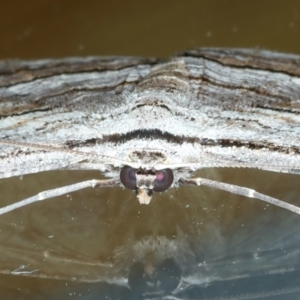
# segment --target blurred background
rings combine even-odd
[[[35,58],[98,55],[125,55],[167,57],[179,51],[199,47],[254,47],[285,52],[300,53],[300,2],[296,0],[256,0],[250,1],[228,0],[187,0],[183,1],[173,0],[160,1],[156,0],[92,1],[68,0],[31,0],[21,1],[0,1],[0,59],[13,58]]]

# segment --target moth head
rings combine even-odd
[[[153,170],[154,169],[149,170],[140,168],[141,169],[135,169],[129,166],[124,166],[120,173],[120,179],[123,185],[127,188],[136,191],[138,199],[141,204],[149,204],[152,198],[153,191],[157,192],[161,192],[165,191],[170,188],[173,182],[173,173],[171,169]]]

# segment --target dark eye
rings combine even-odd
[[[120,174],[120,179],[122,183],[125,187],[129,189],[134,190],[136,189],[136,170],[128,166],[124,166],[121,171]]]
[[[153,190],[156,192],[161,192],[166,190],[172,185],[173,179],[173,172],[169,169],[163,169],[165,170],[160,170],[155,173],[156,177],[155,181],[154,182],[154,186]]]

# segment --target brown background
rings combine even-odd
[[[264,0],[243,1],[237,0],[187,0],[183,1],[169,0],[160,1],[156,0],[92,1],[68,0],[61,1],[38,0],[14,1],[1,1],[0,8],[0,58],[37,58],[92,55],[134,55],[167,57],[175,52],[192,48],[205,46],[228,47],[257,47],[286,52],[300,53],[300,1]]]

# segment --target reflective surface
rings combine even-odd
[[[149,206],[139,204],[134,193],[128,190],[109,188],[76,192],[71,195],[34,204],[1,216],[1,256],[0,261],[2,272],[14,275],[1,275],[1,296],[8,295],[13,299],[62,299],[72,295],[73,299],[103,299],[105,295],[110,299],[133,299],[162,298],[172,293],[181,299],[199,299],[246,294],[252,294],[266,295],[294,289],[298,287],[300,216],[275,207],[269,206],[257,200],[244,198],[203,187],[182,187],[160,194],[156,192]],[[246,170],[204,170],[196,175],[225,181],[250,187],[293,203],[299,203],[298,176]],[[23,190],[23,198],[29,194],[25,187],[38,191],[47,189],[54,185],[98,177],[98,172],[83,173],[55,172],[40,175],[37,182],[34,176],[25,176],[22,180],[15,178],[1,181],[1,187],[13,190]],[[274,297],[269,299],[296,299],[297,292]],[[8,202],[7,194],[1,194],[1,203]],[[53,181],[46,180],[53,175]],[[180,288],[173,290],[178,283]],[[131,288],[127,284],[128,277]]]

